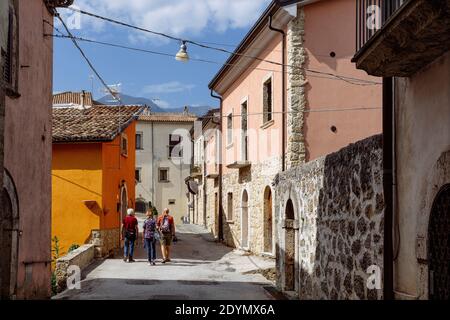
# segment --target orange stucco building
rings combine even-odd
[[[53,108],[53,146],[52,177],[52,237],[56,236],[59,240],[61,253],[65,253],[72,244],[81,245],[87,243],[94,243],[97,256],[104,256],[112,253],[114,249],[120,247],[120,225],[128,207],[134,208],[135,190],[135,121],[143,108],[138,106],[126,106],[120,107],[95,105],[84,110],[76,108]],[[119,113],[121,120],[121,128],[119,129]]]

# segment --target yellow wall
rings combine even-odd
[[[52,239],[55,235],[60,239],[61,255],[65,254],[72,244],[81,245],[90,241],[91,229],[110,229],[119,228],[121,223],[120,213],[116,210],[119,199],[121,181],[125,181],[128,192],[128,207],[134,208],[135,190],[135,123],[132,123],[124,132],[128,137],[128,157],[120,155],[120,136],[113,141],[101,143],[79,143],[53,144],[52,179]],[[90,210],[85,204],[84,200],[91,200],[96,201],[97,206]]]
[[[55,235],[60,239],[61,255],[67,252],[67,251],[72,244],[76,244],[81,245],[89,241],[90,234],[92,229],[98,229],[100,226],[99,212],[94,212],[87,208],[83,201],[86,200],[93,200],[97,202],[99,206],[102,206],[102,151],[100,143],[72,143],[68,144],[53,144],[52,177],[52,239]]]
[[[124,131],[128,138],[128,157],[119,156],[120,137],[117,137],[113,142],[103,143],[102,147],[103,157],[103,207],[107,213],[104,216],[102,223],[102,228],[106,229],[115,228],[119,228],[121,221],[120,214],[117,210],[117,204],[119,200],[121,180],[125,181],[128,194],[128,207],[134,208],[135,192],[135,121]]]

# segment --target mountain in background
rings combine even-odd
[[[123,94],[119,94],[123,104],[128,105],[145,105],[150,106],[153,112],[175,112],[175,113],[184,111],[184,107],[170,108],[163,108],[159,106],[151,100],[147,98],[139,97],[134,97],[129,95]],[[189,112],[199,116],[204,115],[210,110],[215,108],[211,106],[188,106]],[[105,96],[97,100],[100,103],[110,105],[116,105],[119,103],[113,100],[110,96]]]

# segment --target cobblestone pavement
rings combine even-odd
[[[67,290],[54,297],[54,299],[169,299],[178,300],[203,299],[273,299],[273,297],[264,287],[274,285],[255,270],[274,268],[274,259],[252,256],[245,252],[231,249],[214,241],[206,230],[198,226],[185,224],[177,226],[177,236],[179,241],[173,244],[171,262],[163,265],[160,261],[161,256],[159,245],[157,249],[158,259],[156,266],[148,266],[145,251],[140,241],[135,254],[136,263],[125,263],[120,254],[116,257],[95,262],[85,271],[80,289]]]

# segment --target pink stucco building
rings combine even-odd
[[[381,86],[378,79],[356,69],[351,60],[355,47],[355,0],[336,0],[332,1],[305,1],[283,8],[275,1],[271,3],[237,48],[235,52],[210,83],[209,87],[221,96],[222,136],[222,167],[220,205],[224,219],[223,228],[225,241],[230,245],[273,256],[275,251],[272,191],[271,185],[277,173],[284,170],[338,150],[348,144],[381,132]]]
[[[51,219],[51,154],[52,138],[51,134],[52,72],[53,42],[51,37],[45,37],[44,34],[52,33],[51,27],[43,21],[54,22],[51,11],[54,6],[67,5],[74,1],[54,1],[32,0],[26,1],[6,0],[1,2],[0,36],[2,55],[1,107],[3,124],[0,147],[4,157],[2,162],[3,184],[2,211],[0,280],[1,299],[25,299],[48,298],[51,293],[51,235],[50,231]]]

